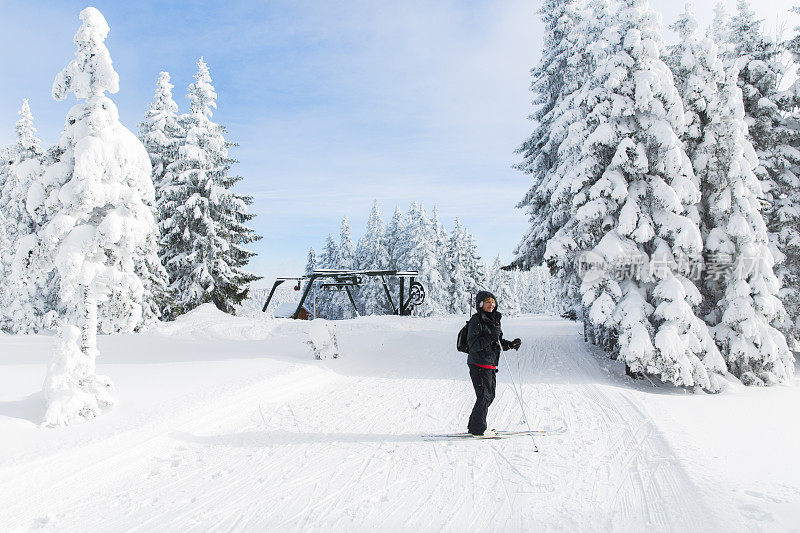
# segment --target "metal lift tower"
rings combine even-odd
[[[419,275],[417,271],[377,270],[352,270],[318,269],[309,274],[298,277],[279,277],[275,282],[261,311],[265,312],[278,286],[288,280],[297,281],[296,290],[300,289],[302,280],[308,280],[297,308],[291,318],[297,318],[310,291],[315,284],[324,290],[346,290],[357,316],[359,316],[355,301],[350,290],[351,287],[359,287],[362,283],[364,277],[380,277],[389,303],[392,309],[393,314],[404,316],[410,315],[413,308],[419,305],[424,301],[425,295],[424,287],[414,279]],[[394,302],[386,280],[387,275],[399,278],[399,291],[398,306]],[[408,297],[406,293],[406,279],[408,279]]]

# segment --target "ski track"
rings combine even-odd
[[[557,319],[525,318],[509,322],[505,330],[519,332],[524,348],[506,355],[522,392],[532,427],[543,429],[567,426],[567,434],[535,438],[541,452],[534,453],[530,437],[491,441],[422,441],[422,434],[458,429],[466,422],[474,397],[462,362],[454,379],[415,379],[334,373],[335,362],[250,385],[209,409],[154,427],[145,434],[115,436],[107,441],[0,472],[0,481],[19,484],[13,501],[1,502],[0,530],[56,529],[60,531],[373,531],[379,529],[414,531],[643,531],[691,531],[738,530],[743,526],[721,520],[708,506],[636,399],[637,392],[607,377],[583,342],[576,324]],[[497,398],[490,409],[490,427],[521,430],[523,418],[502,359]],[[442,358],[438,345],[421,355],[420,360]],[[397,353],[381,353],[374,357],[396,357]]]

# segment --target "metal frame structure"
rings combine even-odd
[[[297,308],[291,318],[297,318],[312,287],[316,287],[315,282],[319,280],[331,280],[317,285],[324,289],[346,290],[357,317],[359,314],[355,301],[350,290],[351,287],[359,287],[362,282],[362,277],[380,277],[388,301],[392,309],[392,314],[404,316],[410,315],[413,308],[423,302],[425,297],[424,287],[414,279],[419,275],[418,271],[317,269],[311,273],[298,277],[281,277],[277,278],[262,309],[265,313],[278,286],[285,282],[290,280],[299,282],[296,288],[298,291],[302,280],[308,280]],[[399,278],[399,292],[398,307],[393,301],[385,276],[393,276]],[[408,298],[405,297],[405,282],[408,278]]]

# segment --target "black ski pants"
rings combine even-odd
[[[492,403],[495,397],[497,369],[489,369],[470,364],[469,367],[470,375],[476,395],[476,401],[469,419],[468,426],[468,431],[473,434],[482,434],[487,428],[487,424],[486,419],[489,405]]]

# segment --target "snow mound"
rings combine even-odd
[[[311,345],[316,359],[338,358],[339,354],[338,342],[333,324],[323,319],[317,319],[310,322],[309,331],[309,342]]]
[[[259,317],[251,315],[247,316],[235,316],[220,311],[213,303],[206,303],[181,316],[173,322],[160,325],[155,332],[161,335],[175,337],[184,337],[206,339],[239,340],[264,340],[271,334],[275,324],[264,313]]]

